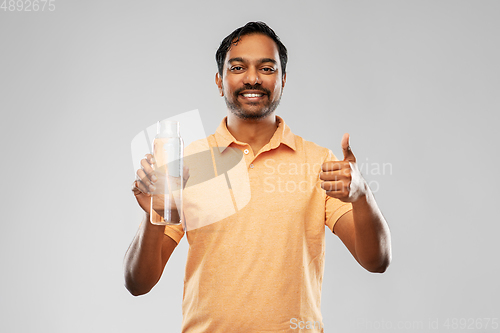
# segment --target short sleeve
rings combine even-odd
[[[333,233],[334,225],[343,215],[352,210],[352,206],[350,203],[346,203],[339,200],[331,197],[327,195],[326,198],[326,215],[325,213],[326,221],[325,223]]]
[[[325,223],[332,232],[335,224],[343,215],[352,210],[352,206],[351,203],[347,203],[343,202],[339,199],[333,198],[325,194]],[[329,161],[336,161],[338,160],[334,154],[329,149],[327,157],[324,162]]]
[[[171,238],[178,244],[184,235],[184,230],[182,224],[178,224],[180,225],[166,225],[165,228],[164,233]]]

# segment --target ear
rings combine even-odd
[[[218,71],[215,76],[215,82],[218,87],[219,93],[222,96],[224,96],[222,84],[222,78],[219,74]]]
[[[282,79],[282,89],[285,87],[286,79],[286,72]]]

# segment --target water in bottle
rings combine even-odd
[[[151,196],[151,208],[150,219],[152,224],[160,225],[177,224],[181,224],[182,212],[183,170],[183,142],[180,136],[179,122],[175,121],[163,121],[158,122],[157,131],[153,144],[153,150],[154,162],[153,167],[157,180],[155,184],[156,189]]]

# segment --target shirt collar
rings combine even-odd
[[[291,131],[282,118],[276,115],[276,120],[279,122],[278,127],[271,139],[268,145],[270,145],[270,149],[274,149],[278,147],[282,143],[294,150],[296,150],[295,139],[295,135]],[[247,144],[236,140],[228,130],[227,127],[227,117],[224,117],[220,124],[215,133],[215,137],[217,145],[221,153],[232,143],[242,145]]]

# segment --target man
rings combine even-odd
[[[349,134],[344,135],[341,144],[344,156],[343,161],[338,161],[329,149],[320,147],[293,134],[281,118],[275,115],[286,81],[287,50],[271,28],[261,22],[250,22],[224,39],[216,55],[218,70],[215,80],[221,96],[225,98],[228,114],[209,141],[210,149],[218,149],[223,157],[226,147],[242,150],[250,181],[251,197],[245,207],[228,217],[192,230],[188,228],[187,235],[190,246],[186,267],[183,306],[183,332],[292,332],[303,328],[310,332],[322,332],[320,301],[324,264],[324,239],[325,225],[338,236],[360,264],[370,272],[384,272],[391,261],[390,232],[369,188],[358,170],[355,157],[349,146]],[[149,192],[154,189],[155,178],[150,155],[142,161],[133,190],[139,204],[145,211],[144,220],[125,257],[125,277],[127,289],[134,295],[146,294],[157,283],[169,258],[185,231],[179,226],[159,226],[149,223]],[[186,221],[205,214],[204,210],[195,211],[187,209]],[[209,197],[217,194],[205,193]]]

